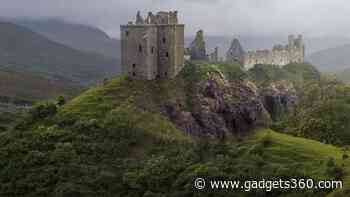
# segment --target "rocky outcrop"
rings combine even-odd
[[[221,73],[213,73],[209,75],[209,79],[201,81],[194,85],[194,90],[192,98],[192,107],[191,111],[185,111],[182,103],[171,103],[165,106],[165,110],[168,117],[181,129],[188,133],[195,135],[206,135],[220,137],[222,138],[228,135],[244,133],[257,127],[266,125],[269,119],[269,117],[255,90],[245,82],[241,81],[232,82],[228,82]]]
[[[293,112],[297,103],[298,99],[297,93],[295,89],[293,84],[290,82],[284,81],[280,81],[278,82],[273,82],[266,87],[260,88],[259,91],[260,98],[265,108],[269,113],[272,119],[272,120],[276,121],[280,120],[286,115]]]
[[[202,30],[201,30],[197,32],[195,39],[191,44],[190,47],[190,54],[191,60],[206,60],[208,59],[206,51],[206,45],[204,39],[204,34]]]
[[[231,45],[229,49],[226,54],[226,61],[229,63],[239,62],[241,64],[245,63],[244,62],[244,58],[245,52],[238,39],[234,39],[231,43]]]

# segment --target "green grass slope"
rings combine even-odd
[[[323,172],[327,170],[327,165],[324,165],[330,160],[328,159],[333,158],[336,164],[343,167],[344,172],[343,183],[344,190],[349,190],[350,184],[350,160],[344,158],[344,155],[349,154],[349,151],[338,147],[321,143],[320,142],[292,136],[275,132],[271,130],[264,130],[256,133],[254,140],[263,141],[268,139],[272,145],[265,148],[264,151],[265,159],[269,162],[282,164],[291,163],[301,167],[305,174],[316,180],[329,180],[333,178]],[[338,190],[330,195],[331,196],[335,195],[346,196],[345,194],[341,194],[342,191]],[[291,174],[294,169],[291,168]],[[257,143],[256,141],[252,143]]]
[[[318,179],[328,179],[343,178],[347,187],[349,182],[348,174],[349,162],[343,155],[347,153],[336,147],[263,129],[257,131],[246,137],[221,141],[210,138],[193,138],[179,130],[160,112],[160,105],[168,100],[175,99],[185,99],[189,94],[188,85],[202,78],[208,77],[207,73],[226,70],[225,75],[232,76],[231,81],[242,74],[235,65],[216,65],[200,62],[188,63],[177,79],[162,81],[131,81],[124,77],[117,78],[105,85],[92,88],[63,106],[48,104],[34,108],[27,116],[25,120],[14,129],[0,133],[0,196],[56,196],[92,197],[99,196],[127,196],[131,197],[146,196],[253,196],[325,196],[334,193],[330,190],[287,190],[275,190],[268,192],[261,190],[254,190],[250,192],[236,191],[225,191],[201,192],[193,190],[193,180],[197,177],[222,177],[226,179],[272,179],[278,177],[285,179],[303,177]]]

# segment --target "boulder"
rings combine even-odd
[[[258,127],[267,125],[269,121],[269,116],[258,96],[256,92],[247,82],[242,81],[228,82],[221,73],[210,73],[208,79],[196,83],[193,88],[192,105],[191,111],[187,111],[178,103],[169,104],[165,107],[168,118],[172,121],[181,129],[189,134],[200,135],[213,136],[221,138],[230,135],[246,133]]]

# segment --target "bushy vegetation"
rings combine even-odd
[[[302,84],[298,88],[300,95],[299,103],[294,113],[290,114],[286,120],[279,123],[276,129],[283,130],[294,134],[300,136],[315,139],[322,142],[340,145],[350,145],[350,86],[344,84],[333,78],[323,77],[319,82],[310,82]]]
[[[42,103],[33,108],[15,128],[0,133],[0,196],[47,197],[61,197],[72,196],[76,197],[117,196],[135,197],[142,196],[180,196],[253,196],[326,196],[332,190],[282,190],[274,190],[270,192],[263,190],[254,190],[250,192],[237,191],[213,192],[200,192],[193,189],[193,182],[196,177],[206,177],[243,180],[248,179],[300,178],[327,179],[344,179],[347,188],[350,181],[348,177],[349,167],[348,150],[338,148],[315,141],[290,136],[263,129],[257,131],[246,137],[231,138],[224,141],[210,138],[197,139],[186,135],[161,114],[158,106],[168,99],[185,99],[188,93],[187,85],[199,80],[198,77],[206,77],[205,69],[213,72],[224,70],[228,71],[225,75],[232,76],[231,80],[237,80],[236,76],[244,76],[245,72],[229,65],[214,65],[206,63],[190,63],[176,79],[156,82],[136,81],[123,77],[112,80],[111,82],[89,90],[66,104],[62,97],[53,102]]]
[[[275,65],[256,65],[248,71],[249,78],[258,85],[266,85],[272,82],[283,80],[287,80],[296,83],[302,83],[306,81],[316,81],[320,80],[321,75],[319,71],[313,66],[309,64],[293,64],[293,63],[282,67]]]
[[[287,115],[280,121],[274,123],[272,128],[278,131],[283,131],[294,135],[314,139],[326,143],[337,145],[350,145],[350,87],[334,78],[329,76],[322,76],[313,65],[305,64],[290,64],[281,68],[277,66],[269,65],[257,65],[248,71],[251,79],[261,86],[267,85],[274,81],[287,80],[293,83],[298,95],[298,103],[295,110],[291,113]]]

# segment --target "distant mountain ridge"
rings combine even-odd
[[[330,72],[338,72],[344,69],[349,68],[350,68],[350,44],[340,46],[331,48],[319,51],[309,55],[307,58],[308,61],[315,65],[319,66],[320,70]]]
[[[48,76],[59,78],[65,78],[81,84],[87,85],[119,73],[119,68],[114,59],[94,53],[83,52],[53,41],[24,27],[6,22],[0,22],[0,67],[5,67],[9,69],[20,71],[25,71],[43,73]]]
[[[52,19],[44,20],[35,20],[11,19],[13,20],[7,19],[7,20],[19,25],[23,26],[52,40],[78,50],[95,53],[109,57],[115,59],[116,63],[120,65],[120,44],[119,40],[111,38],[104,32],[98,28],[86,25],[80,24],[75,24],[69,23],[59,20]]]

